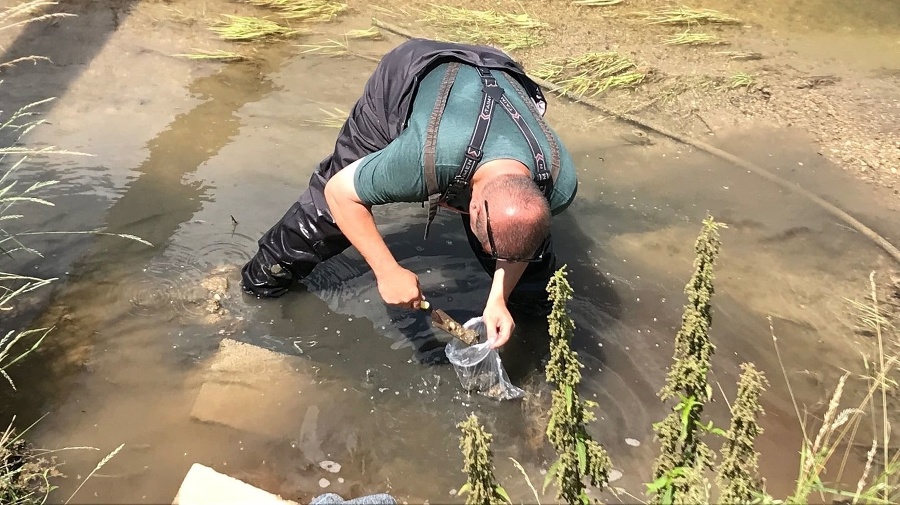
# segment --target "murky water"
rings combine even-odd
[[[461,501],[450,493],[464,482],[455,424],[476,410],[494,435],[497,466],[504,482],[519,479],[508,458],[520,460],[537,484],[551,454],[528,443],[532,420],[519,403],[498,403],[460,393],[453,370],[441,360],[441,343],[423,315],[385,308],[363,260],[352,250],[319,267],[301,288],[278,300],[260,300],[241,294],[232,270],[225,316],[210,320],[193,289],[217,267],[239,267],[255,250],[255,240],[300,194],[314,165],[330,151],[336,130],[303,124],[301,118],[320,116],[319,107],[349,109],[374,66],[370,62],[295,56],[288,47],[267,51],[264,65],[232,64],[203,70],[149,50],[122,59],[135,40],[117,34],[84,75],[44,74],[47,92],[65,94],[48,114],[52,121],[30,139],[96,154],[93,158],[50,158],[26,167],[33,178],[50,169],[74,195],[57,200],[58,206],[29,216],[36,226],[73,230],[100,227],[145,238],[152,247],[106,237],[62,237],[33,244],[53,260],[25,265],[62,278],[34,323],[58,325],[40,354],[12,371],[23,392],[3,391],[2,404],[26,422],[48,414],[35,429],[36,440],[45,447],[94,446],[99,451],[64,451],[66,480],[56,498],[64,500],[103,456],[123,443],[124,449],[82,488],[73,503],[170,503],[191,463],[202,463],[288,497],[303,499],[321,491],[320,478],[344,496],[388,490],[413,502]],[[711,157],[660,140],[643,147],[621,140],[632,128],[608,122],[586,129],[570,126],[590,117],[580,107],[554,100],[550,115],[580,163],[579,200],[553,224],[561,262],[568,264],[576,298],[570,305],[577,327],[574,345],[585,363],[583,395],[600,402],[592,434],[607,447],[622,478],[614,484],[640,493],[655,454],[650,425],[666,413],[655,395],[664,379],[691,269],[693,240],[707,211],[728,223],[718,277],[714,327],[716,380],[731,397],[739,362],[755,361],[770,377],[762,466],[772,493],[784,491],[795,458],[798,432],[765,318],[772,315],[787,370],[800,400],[817,411],[842,368],[859,367],[854,322],[841,296],[861,298],[870,269],[886,263],[877,249],[812,204]],[[489,282],[470,253],[456,216],[440,216],[427,243],[422,241],[424,210],[417,206],[392,206],[378,210],[379,223],[400,263],[418,273],[427,297],[462,321],[478,314]],[[870,196],[823,162],[808,139],[791,132],[758,131],[719,137],[718,143],[826,196],[897,242],[900,228]],[[215,396],[210,371],[221,365],[220,344],[226,337],[290,356],[291,373],[275,376],[264,408],[224,385],[230,396]],[[512,378],[520,386],[539,379],[547,336],[543,321],[519,317],[518,330],[503,358]],[[152,83],[109,80],[114,64],[167,77]],[[254,363],[228,363],[248,373],[231,379],[236,384],[253,379]],[[531,499],[525,486],[507,485],[517,502]],[[336,475],[317,466],[324,459],[343,465]],[[25,86],[8,96],[26,100],[35,90]],[[719,399],[710,412],[720,420],[726,405]],[[392,44],[381,41],[372,51],[384,51]]]
[[[750,26],[761,27],[784,41],[785,50],[803,57],[824,61],[839,61],[865,71],[879,71],[897,69],[900,65],[900,4],[895,0],[790,0],[775,2],[764,1],[704,0],[693,5],[717,9],[738,17]]]

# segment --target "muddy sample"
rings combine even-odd
[[[458,339],[467,345],[473,345],[479,342],[480,337],[477,331],[466,328],[440,309],[435,309],[432,313],[432,322],[433,326],[446,332]]]

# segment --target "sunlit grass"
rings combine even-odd
[[[243,42],[274,39],[280,39],[294,37],[305,33],[305,31],[288,27],[271,20],[256,17],[231,15],[224,14],[222,19],[213,23],[211,29],[223,39],[229,41],[236,41]]]
[[[342,35],[348,39],[369,39],[374,40],[383,38],[381,31],[377,27],[373,26],[367,29],[358,29],[350,30]]]
[[[178,54],[173,56],[181,57],[193,60],[216,61],[242,61],[247,59],[246,56],[236,52],[223,50],[208,51],[204,50],[194,49],[195,52]]]
[[[576,0],[572,3],[576,5],[591,6],[610,6],[620,4],[625,0]]]
[[[576,57],[558,58],[542,61],[532,73],[537,77],[548,81],[561,87],[566,91],[580,96],[584,95],[593,96],[612,88],[622,88],[635,86],[641,83],[646,75],[637,71],[635,63],[630,59],[616,52],[591,52]]]
[[[737,24],[741,22],[738,18],[733,17],[712,9],[694,9],[682,6],[677,8],[662,8],[652,12],[646,12],[638,13],[638,15],[643,17],[651,24]]]
[[[348,116],[347,112],[335,107],[331,110],[324,109],[320,108],[319,110],[323,113],[324,117],[320,118],[303,120],[306,125],[338,129],[342,127],[346,121]]]
[[[0,259],[12,260],[23,253],[43,258],[39,251],[26,244],[25,237],[62,234],[93,234],[120,237],[151,245],[134,235],[106,233],[98,230],[88,231],[18,231],[14,228],[33,206],[50,207],[55,206],[47,194],[58,182],[47,176],[50,170],[43,166],[36,173],[39,180],[26,183],[18,174],[32,155],[86,155],[50,146],[38,148],[28,146],[22,141],[25,135],[46,121],[39,119],[39,107],[53,100],[49,98],[31,103],[14,111],[0,121],[0,137],[3,143],[0,149]],[[49,481],[62,476],[57,469],[56,462],[47,456],[56,451],[36,450],[22,438],[37,422],[18,432],[13,425],[17,416],[13,414],[8,427],[0,433],[0,503],[7,505],[32,505],[45,503],[55,486]],[[54,328],[46,327],[26,330],[5,328],[0,340],[0,374],[15,391],[16,386],[8,372],[12,366],[17,364],[37,350]],[[21,298],[53,283],[56,279],[33,276],[6,270],[10,264],[4,262],[0,267],[0,313],[7,317],[15,309]],[[0,32],[32,23],[73,16],[66,13],[43,14],[44,9],[58,4],[58,1],[25,1],[15,6],[0,8]],[[47,60],[39,56],[25,56],[0,64],[0,68],[8,68],[25,62],[36,63]],[[78,489],[120,450],[121,446],[103,460],[79,485]],[[65,449],[90,449],[82,446]],[[64,503],[70,503],[74,494]]]
[[[454,41],[495,45],[507,51],[535,47],[545,43],[539,31],[546,28],[548,24],[534,19],[527,14],[518,14],[502,13],[490,10],[473,10],[443,5],[432,5],[425,13],[422,21],[448,32]]]
[[[669,45],[702,45],[706,44],[713,45],[724,44],[725,42],[717,37],[717,36],[706,33],[693,33],[688,30],[670,37],[664,40],[664,44]]]
[[[740,72],[730,77],[729,87],[732,89],[736,89],[742,87],[747,88],[754,84],[754,78],[750,75],[743,72]]]
[[[326,0],[244,0],[249,3],[256,6],[272,9],[277,11],[284,17],[291,20],[311,22],[329,22],[349,8],[347,4]]]

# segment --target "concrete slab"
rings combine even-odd
[[[284,437],[286,433],[296,432],[302,422],[297,408],[304,403],[300,398],[306,388],[310,394],[316,381],[307,371],[306,363],[299,358],[274,352],[255,346],[225,338],[220,345],[220,350],[212,360],[191,412],[192,420],[221,424],[237,429],[269,437]]]
[[[194,463],[186,475],[172,504],[175,505],[298,505],[297,503],[280,497],[223,474],[203,465]]]

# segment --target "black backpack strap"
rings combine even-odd
[[[469,183],[482,156],[484,144],[491,122],[495,103],[499,103],[517,126],[528,144],[535,162],[537,173],[534,177],[535,182],[548,199],[552,188],[553,179],[547,167],[547,162],[542,149],[530,127],[522,116],[509,100],[488,68],[479,67],[478,69],[483,85],[483,97],[481,110],[474,129],[470,143],[466,150],[463,163],[444,196],[445,199],[453,198],[462,192]],[[539,118],[540,114],[531,106],[528,110]],[[554,160],[558,165],[558,156],[554,156]],[[526,101],[526,105],[530,103],[529,97]]]
[[[449,94],[458,72],[459,62],[453,62],[449,64],[440,86],[433,110],[429,120],[424,147],[424,179],[428,196],[428,217],[425,229],[425,238],[427,239],[431,224],[437,213],[442,194],[438,185],[436,171],[436,151],[437,135],[442,115],[445,109]]]
[[[502,97],[503,91],[493,77],[488,69],[478,67],[483,86],[483,94],[481,108],[467,148],[464,154],[463,162],[444,195],[444,200],[450,200],[463,192],[468,185],[483,155],[483,147],[492,121],[494,105],[498,99]]]

